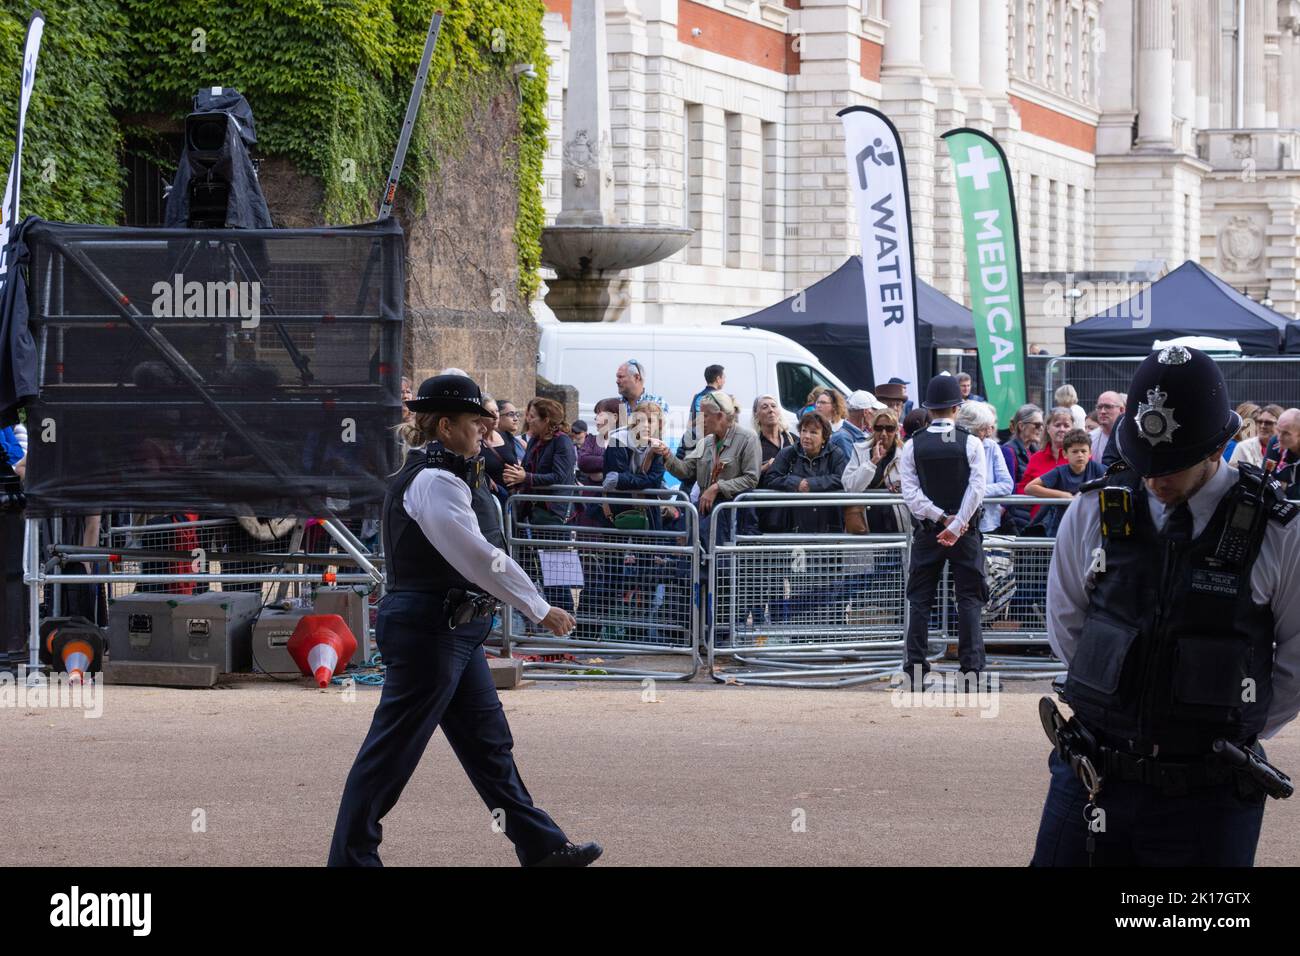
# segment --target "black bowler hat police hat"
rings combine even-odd
[[[414,412],[473,412],[484,416],[491,415],[484,405],[479,387],[470,377],[454,374],[442,374],[425,379],[420,385],[416,397],[405,402],[406,406]]]
[[[932,378],[927,386],[922,406],[927,409],[935,410],[948,408],[962,405],[966,401],[961,394],[960,386],[954,376],[942,373]]]
[[[1121,456],[1141,477],[1156,477],[1182,471],[1209,457],[1236,434],[1242,422],[1230,405],[1226,384],[1218,366],[1205,352],[1174,344],[1148,356],[1137,369],[1130,384],[1127,409],[1114,431]]]

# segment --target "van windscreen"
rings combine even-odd
[[[786,409],[797,414],[807,403],[807,397],[813,389],[827,387],[834,388],[834,385],[815,369],[806,364],[801,363],[778,361],[777,366],[780,403]]]

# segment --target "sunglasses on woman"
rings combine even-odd
[[[888,432],[892,433],[897,431],[897,425],[891,425],[887,424],[883,425],[878,424],[874,426],[874,431],[877,433]]]

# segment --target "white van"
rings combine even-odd
[[[581,416],[590,422],[596,401],[618,396],[615,379],[618,366],[634,358],[644,367],[647,392],[663,397],[669,406],[667,434],[675,439],[685,429],[691,398],[705,386],[704,369],[713,363],[725,368],[725,392],[741,403],[741,423],[752,427],[751,410],[755,398],[766,393],[776,397],[787,412],[789,425],[814,387],[833,387],[847,396],[849,390],[806,349],[783,336],[762,330],[719,326],[697,327],[570,323],[539,321],[538,374],[553,383],[577,387]]]

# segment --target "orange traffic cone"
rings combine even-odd
[[[319,687],[327,687],[336,670],[344,670],[356,651],[356,639],[341,616],[334,614],[305,615],[298,623],[287,644],[287,650],[304,674],[315,678]]]
[[[41,625],[41,660],[52,667],[60,667],[69,674],[71,680],[81,681],[87,673],[97,673],[102,667],[104,642],[101,630],[83,616],[48,618]]]

